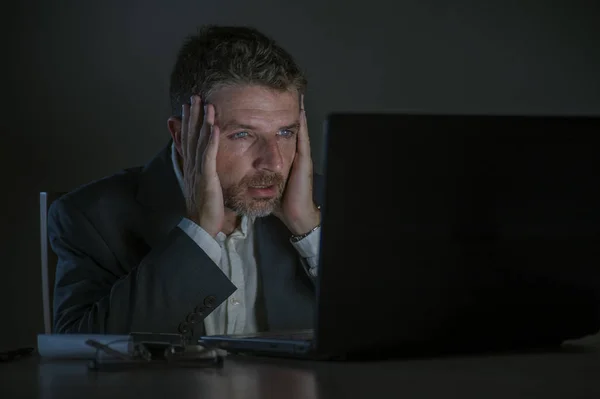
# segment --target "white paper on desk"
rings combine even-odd
[[[87,340],[91,339],[103,344],[108,345],[113,349],[123,353],[131,353],[132,338],[128,335],[111,335],[89,334],[38,334],[38,352],[42,357],[57,358],[80,359],[95,359],[97,354],[97,349],[86,344]]]

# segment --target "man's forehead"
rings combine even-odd
[[[214,92],[211,96],[209,102],[213,103],[217,111],[223,114],[231,112],[265,112],[280,113],[289,112],[299,108],[299,97],[296,91],[281,91],[259,86],[236,86],[222,88]]]
[[[213,98],[213,103],[215,107],[217,121],[222,128],[241,127],[247,128],[252,127],[278,127],[291,126],[299,122],[299,99],[291,92],[283,92],[260,88],[251,87],[219,90]]]
[[[253,106],[244,107],[228,106],[226,104],[219,106],[215,104],[215,111],[217,116],[230,117],[244,116],[245,117],[267,117],[284,116],[288,115],[298,117],[299,111],[299,107],[262,107],[257,104]]]

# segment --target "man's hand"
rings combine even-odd
[[[301,235],[307,233],[320,224],[320,213],[313,201],[313,165],[311,154],[306,115],[304,108],[304,97],[302,96],[301,100],[300,123],[300,127],[297,138],[297,143],[296,152],[280,207],[275,213],[294,235]]]
[[[224,207],[222,190],[216,168],[216,159],[219,143],[219,128],[214,126],[215,114],[214,106],[210,104],[203,105],[199,96],[192,96],[190,106],[184,104],[183,109],[181,138],[182,142],[183,164],[183,188],[188,218],[197,224],[214,237],[222,230],[224,219]]]

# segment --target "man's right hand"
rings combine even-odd
[[[219,128],[214,125],[215,117],[215,110],[212,104],[203,103],[199,96],[191,96],[191,105],[183,104],[182,117],[182,130],[181,135],[183,159],[183,190],[186,203],[188,218],[197,224],[214,237],[222,230],[224,219],[224,206],[222,189],[216,168],[216,159],[219,143]]]

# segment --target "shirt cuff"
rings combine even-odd
[[[320,238],[321,228],[319,227],[300,240],[292,243],[292,244],[302,258],[304,258],[307,264],[308,268],[307,272],[312,276],[316,277],[317,273],[317,269],[319,257],[320,243]]]
[[[222,252],[220,245],[213,237],[197,224],[186,218],[183,218],[177,226],[188,235],[207,255],[216,265],[219,265],[221,260]]]
[[[320,238],[320,232],[322,228],[318,227],[305,237],[298,241],[292,242],[292,244],[297,250],[301,257],[306,258],[318,257],[319,252]]]

